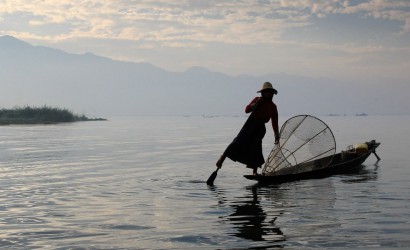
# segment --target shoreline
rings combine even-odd
[[[0,125],[24,125],[47,124],[51,124],[68,123],[82,121],[105,121],[108,119],[100,118],[90,118],[83,115],[77,115],[66,109],[49,107],[48,106],[38,107],[28,107],[21,108],[19,107],[11,109],[0,109]]]

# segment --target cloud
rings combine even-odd
[[[373,53],[394,53],[398,51],[409,54],[408,38],[410,34],[410,0],[365,0],[361,1],[339,0],[210,0],[206,1],[190,0],[117,0],[113,1],[91,0],[5,0],[0,2],[0,34],[9,34],[24,40],[36,40],[46,44],[55,43],[70,45],[70,49],[80,51],[89,50],[102,55],[135,61],[146,59],[156,63],[165,60],[163,54],[167,48],[175,50],[166,54],[174,57],[185,52],[186,62],[201,64],[199,59],[207,56],[191,53],[196,49],[213,50],[218,47],[218,53],[225,53],[228,47],[239,48],[240,52],[230,50],[231,60],[239,61],[243,48],[253,48],[246,52],[246,60],[252,61],[273,54],[282,54],[281,61],[289,60],[289,68],[293,68],[295,61],[305,60],[305,64],[309,64],[312,56],[327,57],[335,62],[342,56],[353,56],[343,60],[347,61],[365,58]],[[212,64],[228,64],[220,58],[213,58]],[[348,26],[340,27],[345,19],[353,19],[358,25],[350,21]],[[263,66],[270,70],[274,58]],[[378,26],[381,22],[390,24],[385,27]],[[288,58],[287,54],[293,54],[294,58]],[[369,33],[367,28],[375,29]],[[78,49],[79,43],[84,48]],[[229,62],[230,68],[233,63]]]
[[[409,22],[410,24],[410,11],[409,13],[410,5],[410,1],[399,1],[401,0],[393,1],[378,0],[374,0],[354,5],[346,5],[344,9],[337,10],[339,11],[337,12],[350,14],[353,13],[359,13],[365,16],[371,17],[377,19],[381,19],[394,20],[403,23],[402,30],[403,33],[409,33],[410,31]]]
[[[55,38],[85,37],[141,40],[144,35],[149,40],[162,41],[166,46],[167,42],[174,44],[182,40],[189,40],[195,42],[214,42],[248,44],[255,43],[270,43],[278,40],[282,31],[290,27],[304,27],[312,24],[309,20],[312,15],[323,18],[330,14],[337,13],[347,14],[356,13],[377,18],[396,20],[403,23],[403,31],[409,32],[409,13],[400,8],[410,8],[410,1],[390,1],[376,0],[354,5],[349,1],[308,0],[276,1],[201,1],[187,0],[183,1],[147,0],[133,1],[125,0],[113,1],[79,0],[75,1],[69,0],[52,1],[36,0],[29,1],[21,0],[12,0],[0,4],[0,16],[22,13],[30,13],[34,19],[28,21],[28,26],[40,26],[50,24],[60,24],[64,23],[72,27],[70,31],[62,30],[60,34],[56,34]],[[3,28],[3,33],[8,31]]]

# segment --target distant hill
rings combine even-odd
[[[148,63],[137,63],[117,61],[89,53],[79,55],[67,53],[61,50],[40,46],[34,46],[10,36],[0,36],[0,108],[10,108],[14,106],[51,106],[64,107],[79,113],[85,113],[93,116],[106,117],[112,115],[243,115],[244,106],[253,98],[264,81],[271,81],[280,93],[275,98],[280,114],[294,115],[303,113],[314,114],[327,114],[334,113],[349,114],[366,113],[370,114],[378,112],[377,101],[365,97],[378,91],[378,86],[369,89],[365,85],[355,84],[354,90],[346,83],[328,79],[320,79],[284,74],[275,74],[263,76],[231,76],[217,72],[213,72],[201,67],[194,67],[182,72],[170,72]]]

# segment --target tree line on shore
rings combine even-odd
[[[67,109],[63,108],[58,108],[46,106],[40,107],[33,107],[28,106],[24,107],[18,107],[10,109],[0,109],[0,125],[19,124],[46,124],[63,123],[81,121],[89,121],[106,120],[101,118],[89,118],[84,115],[77,115]]]

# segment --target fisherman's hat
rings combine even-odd
[[[262,86],[261,90],[260,90],[256,92],[259,93],[265,90],[273,90],[273,93],[276,94],[279,92],[277,90],[273,88],[272,84],[269,82],[264,82]]]

